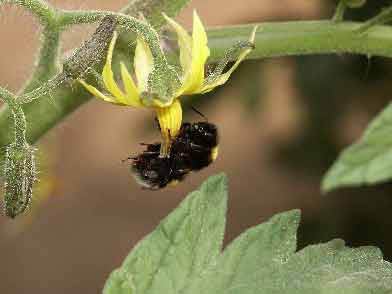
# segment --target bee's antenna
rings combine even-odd
[[[196,107],[191,106],[191,109],[202,117],[207,121],[208,121],[208,118],[195,108]]]

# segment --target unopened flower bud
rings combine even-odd
[[[34,148],[28,145],[22,147],[12,144],[6,148],[5,169],[5,193],[4,197],[5,207],[5,214],[10,217],[13,218],[22,213],[27,209],[31,201],[32,192],[32,188],[36,178],[36,172],[34,156]]]

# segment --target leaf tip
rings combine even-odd
[[[290,227],[296,232],[299,226],[299,225],[301,218],[301,210],[299,209],[292,209],[294,210],[286,211],[275,215],[269,220],[273,223],[277,223],[286,224]]]
[[[337,238],[332,240],[327,243],[326,243],[330,249],[336,250],[340,250],[345,248],[345,241],[342,239]]]
[[[225,173],[220,173],[215,175],[211,176],[205,181],[203,183],[198,190],[199,191],[204,195],[206,195],[208,199],[208,201],[214,201],[211,199],[226,199],[227,202],[228,190],[227,177]]]
[[[295,209],[288,211],[284,213],[286,216],[290,221],[298,226],[300,222],[301,218],[301,210],[299,209]]]
[[[330,181],[329,180],[328,175],[326,175],[323,179],[321,183],[321,192],[323,196],[324,196],[332,190],[334,189],[334,185],[331,185]]]
[[[329,169],[323,177],[321,183],[321,191],[323,196],[341,186],[342,186],[342,175],[340,170],[336,163],[329,168]]]
[[[203,181],[202,187],[209,186],[211,187],[212,186],[221,188],[227,190],[227,175],[223,172],[220,173],[212,176],[210,176],[204,183]]]

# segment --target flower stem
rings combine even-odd
[[[42,25],[49,25],[56,22],[57,10],[46,2],[47,1],[41,0],[6,0],[2,3],[8,3],[15,4],[21,6],[30,11],[33,15],[37,17]]]
[[[37,88],[41,85],[46,82],[54,76],[60,71],[59,59],[60,43],[60,32],[58,29],[54,29],[47,27],[45,27],[41,36],[42,40],[41,48],[40,48],[36,66],[35,67],[30,79],[26,84],[24,88],[21,93],[25,94]]]
[[[295,55],[326,54],[336,53],[341,54],[346,53],[361,54],[369,56],[375,56],[392,57],[392,27],[388,26],[375,26],[369,31],[362,34],[359,30],[362,24],[353,22],[344,22],[336,23],[332,21],[291,21],[293,22],[269,23],[262,23],[258,24],[259,28],[256,34],[255,43],[255,48],[247,57],[247,59],[258,59],[268,57],[274,57]],[[209,44],[211,51],[210,61],[215,62],[224,54],[226,48],[232,46],[236,41],[247,41],[254,24],[250,24],[220,28],[213,28],[208,31]]]
[[[347,7],[345,2],[344,1],[340,1],[337,6],[335,12],[335,13],[332,19],[334,22],[338,22],[343,21],[344,15],[345,12]]]
[[[20,105],[18,104],[15,96],[4,88],[0,88],[0,100],[5,102],[8,106],[12,113],[14,121],[13,126],[14,124],[13,142],[18,146],[23,146],[28,145],[26,139],[26,119],[23,111]]]
[[[95,11],[77,12],[63,11],[61,19],[61,25],[66,26],[78,23],[93,23],[98,21],[105,17],[110,16],[115,17],[119,27],[120,27],[127,32],[131,31],[144,39],[150,49],[153,60],[154,70],[149,74],[148,90],[149,94],[159,98],[163,104],[164,103],[172,99],[173,94],[179,85],[179,79],[175,70],[171,67],[170,67],[160,46],[160,41],[156,32],[150,24],[122,13],[118,13],[103,11]]]
[[[151,24],[155,29],[160,29],[166,22],[161,12],[165,12],[169,17],[173,17],[177,16],[178,12],[182,10],[191,0],[136,0],[132,0],[122,11],[123,13],[128,15],[135,16],[139,16],[140,13],[146,18],[147,22]],[[161,6],[163,9],[156,9],[154,8]]]
[[[359,30],[362,32],[363,32],[376,25],[380,25],[392,21],[392,6],[389,7],[385,9],[380,13],[366,22],[362,25],[361,26]]]
[[[376,56],[392,57],[392,27],[376,25],[364,33],[358,31],[364,23],[323,21],[291,21],[293,22],[269,23],[260,23],[255,42],[256,47],[246,58],[251,59],[280,56],[316,54],[347,53],[363,54],[369,56]],[[68,114],[85,102],[89,100],[91,96],[79,86],[72,87],[63,83],[50,94],[56,102],[56,112],[53,106],[44,99],[40,99],[23,107],[27,118],[31,122],[26,136],[30,142],[34,142]],[[211,50],[210,62],[216,62],[223,56],[225,49],[240,41],[246,41],[255,24],[215,28],[208,30],[209,45]],[[9,144],[10,112],[3,107],[0,111],[0,145]]]

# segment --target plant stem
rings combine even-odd
[[[296,55],[341,53],[350,53],[363,54],[369,56],[376,56],[392,57],[392,28],[387,26],[375,26],[366,33],[357,33],[361,23],[351,23],[347,22],[335,23],[331,21],[296,21],[294,22],[270,23],[260,23],[255,42],[256,48],[247,58],[252,59],[281,56]],[[68,114],[92,97],[85,90],[77,86],[71,87],[65,84],[53,91],[52,95],[55,105],[49,103],[44,99],[40,99],[24,107],[27,119],[30,123],[27,135],[29,141],[33,143]],[[213,28],[208,31],[209,44],[211,51],[210,62],[217,62],[227,49],[238,41],[246,41],[254,25],[248,25],[234,26],[222,28]],[[0,111],[0,146],[9,143],[9,127],[11,127],[9,119],[9,111],[3,107]]]
[[[117,13],[105,11],[95,11],[75,12],[63,11],[61,19],[61,24],[64,26],[75,23],[92,23],[104,18],[102,17],[112,16],[116,19],[118,26],[127,32],[131,31],[143,39],[149,48],[153,59],[154,69],[149,75],[148,86],[148,95],[156,97],[163,103],[171,101],[174,92],[178,87],[180,81],[179,80],[177,73],[168,63],[160,45],[158,34],[156,32],[150,24],[146,22],[122,13]]]
[[[24,88],[21,93],[25,94],[37,88],[44,83],[57,74],[60,70],[60,66],[58,60],[60,48],[60,31],[56,28],[54,31],[52,27],[45,27],[42,36],[42,42],[41,46],[37,60],[38,60],[30,79],[26,84]]]
[[[53,7],[49,5],[46,1],[42,0],[6,0],[2,3],[9,3],[18,5],[23,7],[30,11],[31,13],[37,17],[42,25],[49,25],[56,22],[57,10]]]
[[[347,7],[344,1],[340,1],[337,6],[335,12],[335,13],[332,19],[334,22],[338,22],[343,21],[344,15],[345,12]]]
[[[6,102],[12,114],[14,122],[12,124],[14,128],[14,132],[13,134],[14,138],[9,138],[13,140],[17,146],[26,146],[26,121],[25,116],[21,107],[17,102],[15,96],[10,92],[3,88],[0,88],[0,100]],[[13,133],[8,131],[10,134]]]
[[[258,24],[259,28],[256,34],[255,45],[256,48],[247,56],[247,59],[258,59],[268,57],[274,57],[295,55],[328,54],[336,53],[340,54],[345,53],[361,54],[369,56],[375,56],[392,57],[392,27],[386,26],[374,26],[371,31],[364,33],[357,32],[362,23],[348,22],[344,22],[336,23],[332,21],[292,21],[294,22],[268,23],[262,23]],[[208,31],[209,44],[211,51],[210,61],[216,62],[224,53],[225,49],[231,46],[238,41],[246,41],[254,25],[253,24],[227,27],[216,27]]]
[[[156,29],[158,29],[166,23],[166,22],[162,14],[163,10],[169,17],[175,17],[178,13],[191,0],[179,0],[175,1],[169,0],[134,0],[121,10],[121,13],[135,17],[139,17],[139,13],[145,17],[148,23],[152,25]],[[78,25],[79,24],[96,22],[99,15],[103,11],[64,11],[61,22],[62,26]],[[161,7],[161,9],[157,9],[157,7]]]
[[[150,25],[133,17],[127,15],[122,13],[109,12],[105,11],[63,11],[60,22],[60,25],[63,27],[68,26],[74,24],[87,24],[94,23],[100,20],[106,16],[115,16],[119,26],[121,26],[128,30],[133,32],[140,36],[144,37],[145,41],[148,45],[154,58],[154,62],[165,63],[166,59],[158,45],[159,43],[158,37]]]
[[[364,23],[359,29],[359,31],[363,32],[376,25],[379,25],[384,24],[391,21],[392,19],[392,6],[385,9],[380,13],[374,17]]]
[[[121,11],[125,14],[130,15],[137,17],[141,13],[151,25],[156,29],[161,28],[166,22],[162,14],[163,10],[169,17],[174,17],[187,5],[190,0],[175,0],[177,1],[169,0],[133,0]],[[166,7],[163,9],[150,9],[152,8],[159,7],[157,6]]]

